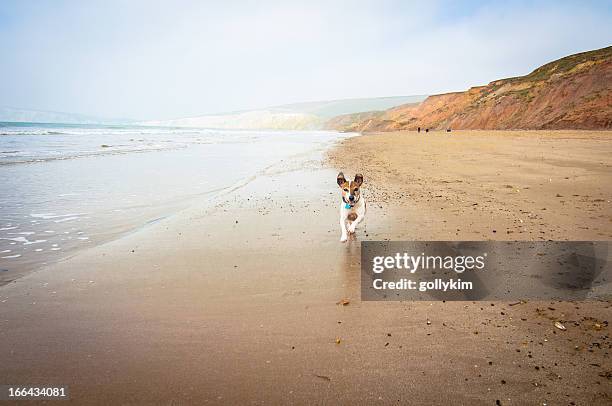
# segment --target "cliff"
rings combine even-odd
[[[383,111],[336,117],[326,123],[327,128],[345,131],[379,131],[412,130],[420,128],[438,129],[612,129],[612,47],[572,55],[546,64],[525,76],[496,80],[485,86],[474,87],[466,91],[429,96],[421,103],[400,106]]]

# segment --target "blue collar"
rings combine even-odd
[[[351,204],[345,203],[345,209],[350,209],[352,206],[349,205]]]

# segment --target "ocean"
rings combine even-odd
[[[79,250],[106,242],[170,215],[206,198],[225,193],[277,168],[306,165],[310,161],[320,161],[322,152],[331,144],[352,134],[322,131],[270,131],[198,129],[130,126],[70,125],[25,123],[0,123],[0,283],[9,281],[22,271],[31,270],[74,254]]]

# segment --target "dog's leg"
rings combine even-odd
[[[345,222],[345,226],[349,237],[353,234],[353,231],[351,231],[351,227],[352,221],[349,219],[348,218]]]
[[[342,234],[341,235],[340,242],[346,242],[348,237],[347,234],[346,224],[345,219],[341,218],[343,217],[341,215],[340,221],[340,225]]]
[[[357,215],[356,219],[352,222],[348,228],[348,232],[352,234],[353,233],[355,233],[356,228],[359,223],[363,220],[364,216],[363,214],[361,215]]]

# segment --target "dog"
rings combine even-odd
[[[366,213],[366,202],[361,193],[361,187],[363,183],[363,175],[356,174],[353,181],[348,181],[341,171],[337,176],[337,183],[341,190],[340,220],[341,234],[340,242],[346,242],[349,235],[354,234],[357,226],[364,218]]]

